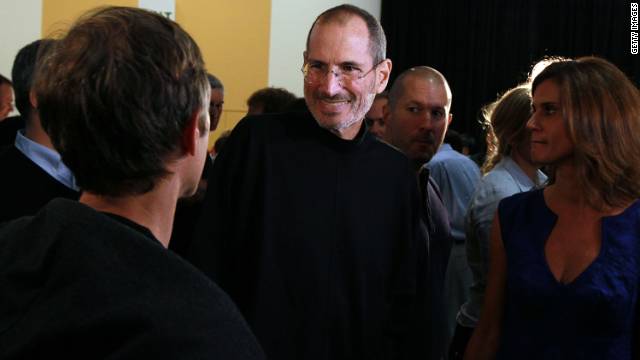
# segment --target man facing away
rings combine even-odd
[[[385,112],[385,122],[386,126],[385,141],[403,151],[411,161],[414,171],[419,175],[424,207],[428,215],[424,220],[429,233],[430,268],[429,275],[431,312],[433,317],[431,341],[433,345],[430,359],[440,359],[446,352],[444,304],[444,280],[452,245],[448,216],[439,191],[424,165],[433,157],[442,143],[448,126],[452,118],[450,111],[452,96],[447,81],[441,73],[431,67],[421,66],[407,70],[398,76],[390,91],[388,105]]]
[[[206,153],[209,118],[208,114],[209,88],[200,51],[190,36],[176,24],[159,15],[135,8],[107,7],[90,12],[79,19],[37,68],[35,88],[42,123],[65,162],[74,173],[83,192],[78,202],[62,199],[53,200],[32,217],[25,217],[3,224],[0,231],[0,359],[85,359],[98,358],[121,359],[145,358],[162,359],[263,359],[260,347],[230,300],[217,286],[187,263],[166,249],[177,199],[195,192]]]
[[[16,106],[20,112],[20,122],[24,124],[24,128],[13,132],[13,140],[11,145],[0,150],[0,162],[5,173],[0,179],[0,222],[14,219],[22,216],[35,214],[38,210],[52,199],[60,197],[77,200],[80,194],[73,175],[54,148],[48,135],[42,127],[35,97],[32,88],[34,72],[38,58],[46,55],[56,41],[49,39],[33,41],[21,49],[16,56],[12,70],[16,99]]]
[[[248,116],[237,125],[213,166],[203,215],[189,259],[218,282],[237,304],[269,357],[273,359],[377,359],[426,358],[428,324],[426,300],[427,252],[425,235],[420,228],[420,210],[415,175],[408,160],[399,152],[374,138],[362,123],[376,93],[385,89],[391,69],[391,61],[385,58],[386,41],[380,23],[365,10],[349,5],[343,5],[328,10],[318,17],[311,28],[303,58],[304,92],[309,112]]]

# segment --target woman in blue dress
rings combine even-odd
[[[629,359],[637,358],[640,344],[638,302],[640,279],[640,185],[640,94],[631,81],[615,66],[599,58],[589,57],[550,64],[532,83],[532,115],[527,125],[531,132],[531,157],[534,162],[549,165],[551,184],[543,189],[515,195],[501,202],[491,230],[490,266],[484,304],[479,322],[465,353],[465,359]]]

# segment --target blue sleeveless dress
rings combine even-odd
[[[505,199],[498,205],[502,236],[507,259],[507,276],[505,298],[505,308],[501,344],[498,355],[498,359],[631,359],[639,348],[637,331],[640,324],[637,299],[640,282],[640,201],[636,201],[620,215],[602,218],[602,243],[599,255],[574,281],[566,285],[558,282],[549,269],[544,252],[544,245],[558,217],[546,206],[542,189],[515,195]]]

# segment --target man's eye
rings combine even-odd
[[[444,116],[444,113],[441,111],[432,111],[432,116],[435,118],[440,118]]]
[[[316,74],[320,74],[320,73],[324,72],[324,65],[319,63],[309,63],[307,67],[307,71]]]
[[[421,110],[418,107],[414,106],[409,106],[408,108],[407,106],[407,111],[411,113],[417,113]]]
[[[353,65],[343,65],[342,67],[342,71],[346,73],[350,73],[359,72],[360,70],[359,68]]]

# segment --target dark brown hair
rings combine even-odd
[[[65,163],[73,172],[80,188],[102,195],[117,196],[145,193],[153,188],[158,179],[167,174],[165,163],[182,151],[180,139],[194,113],[200,110],[199,127],[205,130],[209,91],[207,76],[200,50],[194,41],[178,24],[154,13],[136,8],[118,7],[107,7],[91,11],[81,17],[55,46],[38,67],[35,82],[35,88],[42,122]]]
[[[292,101],[296,100],[296,96],[294,94],[283,88],[267,87],[256,91],[251,95],[247,101],[247,105],[250,107],[256,107],[262,105],[262,113],[276,113],[284,111]]]
[[[14,81],[14,85],[15,103],[18,110],[26,121],[32,108],[29,96],[33,84],[33,80],[38,59],[45,56],[56,41],[52,39],[37,40],[21,48],[15,57],[12,68],[12,77]]]

